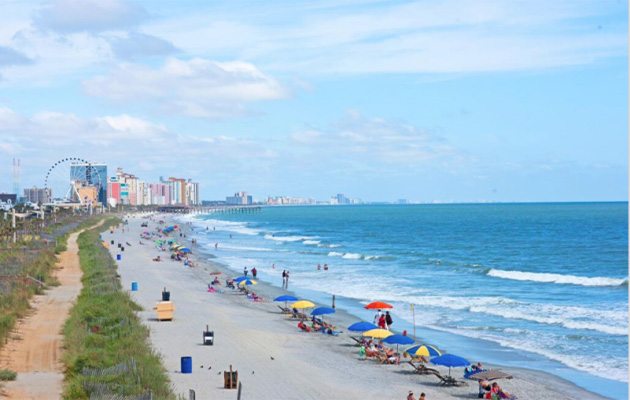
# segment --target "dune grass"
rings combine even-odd
[[[148,340],[149,331],[140,321],[134,313],[141,309],[122,289],[117,276],[117,267],[109,252],[102,245],[99,233],[120,222],[118,218],[110,218],[100,227],[83,232],[78,239],[80,260],[83,276],[83,289],[64,327],[64,362],[66,366],[66,381],[63,398],[74,399],[86,399],[95,393],[110,395],[135,396],[151,392],[155,399],[175,399],[159,356],[151,350]]]

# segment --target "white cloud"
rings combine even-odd
[[[325,129],[309,129],[293,133],[291,137],[295,147],[301,148],[300,152],[309,153],[308,159],[326,159],[326,165],[332,165],[340,161],[344,162],[351,161],[353,167],[369,168],[372,166],[377,169],[386,166],[393,166],[397,168],[406,165],[419,165],[431,163],[443,163],[450,164],[459,162],[462,158],[462,154],[444,139],[430,132],[400,121],[392,121],[381,118],[368,118],[355,111],[349,111],[343,118]]]
[[[254,65],[243,62],[219,62],[197,58],[186,61],[171,58],[162,67],[153,68],[137,64],[121,64],[109,74],[95,77],[84,82],[85,91],[90,95],[117,101],[145,100],[165,113],[177,113],[193,117],[218,118],[246,113],[246,104],[257,101],[280,99],[286,96],[287,92],[278,81],[262,72]]]
[[[246,9],[217,6],[196,14],[148,22],[145,28],[148,32],[163,35],[184,51],[196,54],[219,54],[229,57],[251,60],[271,71],[285,71],[304,75],[374,73],[456,73],[529,70],[588,64],[612,57],[624,56],[626,48],[626,33],[623,26],[608,25],[603,31],[590,24],[596,21],[608,22],[610,15],[620,10],[618,6],[599,2],[547,1],[507,2],[500,0],[433,0],[435,1],[328,5],[319,8],[297,2],[290,7],[265,4],[259,8],[254,5]]]
[[[109,0],[105,1],[95,0],[55,0],[42,7],[34,14],[34,25],[40,29],[62,33],[87,32],[93,33],[130,28],[136,25],[146,18],[147,14],[143,8],[134,3],[123,0]]]

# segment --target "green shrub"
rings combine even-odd
[[[12,381],[16,379],[17,375],[18,374],[14,371],[6,369],[0,369],[0,381]]]

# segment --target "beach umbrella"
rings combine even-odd
[[[258,283],[254,280],[249,279],[245,279],[243,280],[242,280],[237,284],[242,285],[254,285]]]
[[[370,309],[391,309],[394,307],[393,306],[389,304],[384,302],[377,301],[368,304],[363,308]]]
[[[249,279],[247,276],[240,276],[233,279],[233,281],[237,283],[238,283],[244,280]]]
[[[374,329],[378,329],[378,326],[375,325],[369,322],[360,321],[362,322],[357,322],[349,326],[348,329],[349,331],[362,332],[368,331]]]
[[[334,308],[326,307],[319,307],[312,310],[311,315],[314,316],[322,316],[322,323],[323,321],[323,315],[336,313]]]
[[[445,354],[431,359],[431,363],[448,367],[449,369],[449,377],[450,375],[450,371],[451,367],[464,367],[470,365],[469,361],[461,357],[455,355],[449,354]]]
[[[486,371],[482,371],[471,374],[468,377],[468,379],[479,380],[486,380],[490,381],[498,379],[511,379],[514,377],[509,374],[499,370],[488,370]]]
[[[311,315],[316,316],[320,315],[331,314],[335,313],[335,309],[328,307],[319,307],[312,310]]]
[[[418,345],[410,348],[405,351],[411,356],[424,357],[428,359],[433,357],[437,357],[443,354],[439,350],[432,346],[428,345]]]
[[[401,345],[400,344],[406,345],[414,343],[414,340],[410,337],[398,334],[393,334],[393,335],[386,337],[383,341],[384,343]]]
[[[276,301],[282,301],[286,302],[291,301],[296,301],[299,299],[295,297],[290,295],[283,295],[278,297],[277,297],[273,300]]]
[[[363,336],[378,339],[383,339],[388,337],[389,336],[393,335],[392,332],[391,332],[387,330],[383,329],[376,328],[378,329],[373,329],[363,332]]]
[[[183,253],[191,253],[191,250],[188,248],[184,247],[179,249],[177,250]]]
[[[407,336],[402,335],[398,334],[394,334],[388,337],[384,339],[383,338],[383,342],[389,344],[396,344],[396,351],[398,354],[399,350],[399,345],[401,344],[406,345],[414,343],[414,340]]]
[[[311,308],[315,307],[315,304],[307,300],[301,300],[292,304],[291,307],[296,309],[300,309]]]
[[[284,301],[285,303],[285,308],[289,307],[288,306],[287,303],[290,301],[296,301],[299,299],[295,297],[290,295],[282,295],[275,298],[274,301],[279,301],[277,302]]]

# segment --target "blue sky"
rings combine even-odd
[[[60,158],[74,156],[122,167],[150,182],[162,175],[188,176],[200,182],[204,199],[215,199],[243,189],[262,199],[269,195],[307,196],[322,199],[339,192],[368,200],[467,201],[566,201],[627,199],[627,87],[627,3],[623,1],[435,1],[239,2],[58,0],[43,2],[4,1],[0,8],[0,147],[0,190],[11,190],[11,159],[22,159],[21,186],[41,185],[48,166]]]

